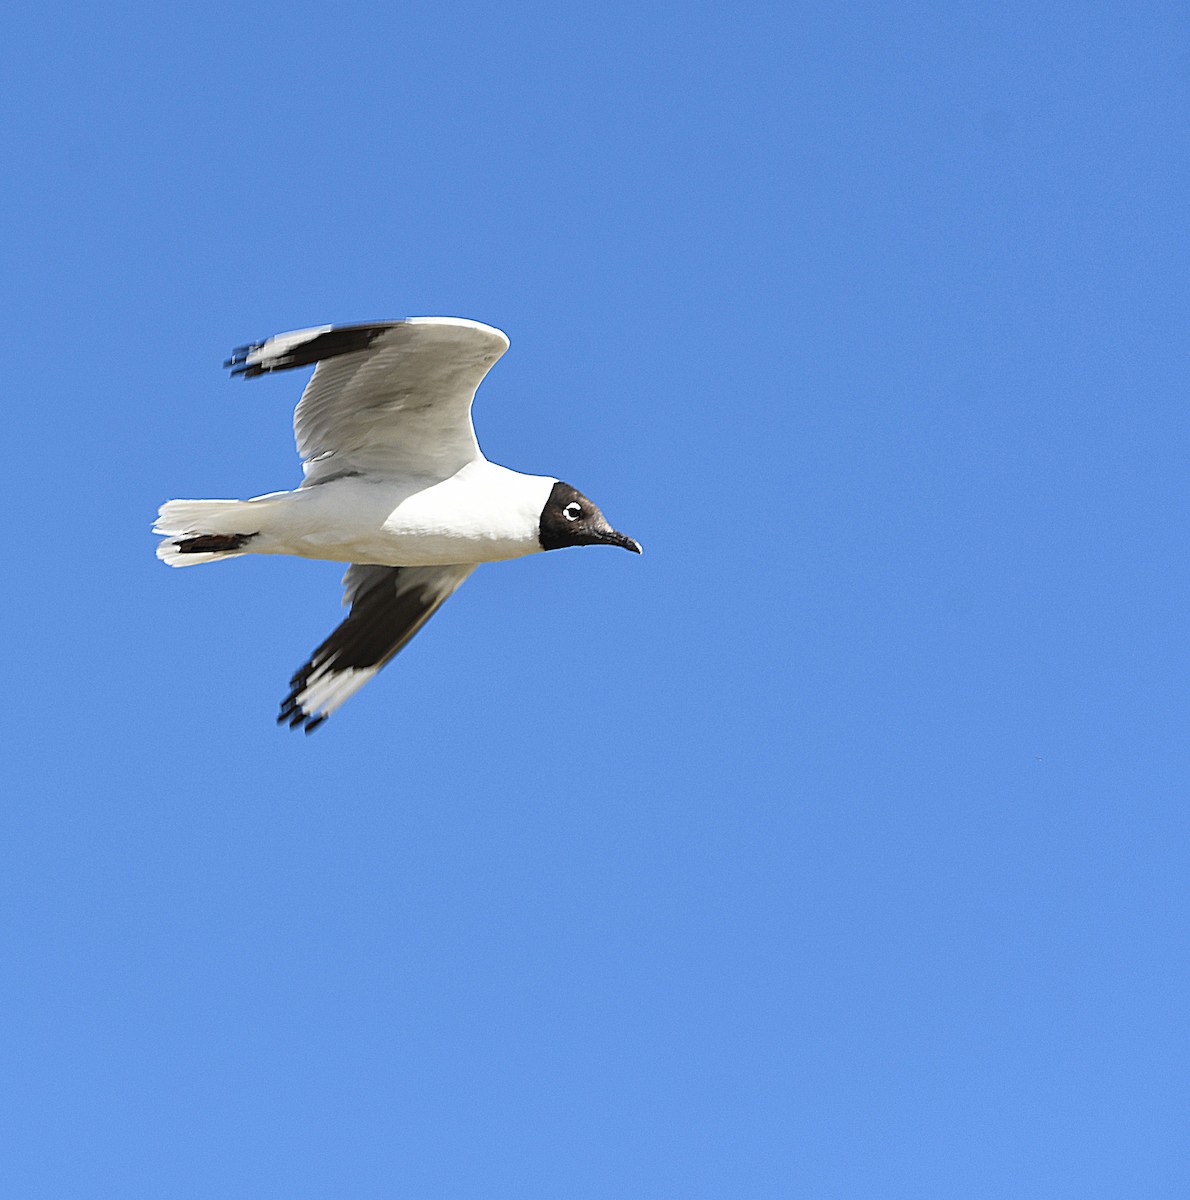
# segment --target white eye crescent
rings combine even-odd
[[[569,521],[576,521],[582,512],[581,505],[576,502],[570,502],[563,510],[564,517]]]

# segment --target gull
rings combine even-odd
[[[349,614],[292,677],[277,720],[310,734],[400,651],[478,565],[571,546],[610,544],[641,554],[639,543],[612,528],[598,507],[572,486],[555,478],[519,473],[486,460],[476,440],[471,414],[473,396],[486,373],[510,346],[504,332],[478,322],[453,317],[422,317],[365,324],[320,326],[282,334],[237,349],[224,365],[244,379],[317,364],[294,412],[294,431],[305,477],[298,488],[242,500],[171,500],[160,508],[153,532],[162,536],[156,556],[176,568],[255,554],[277,554],[350,563],[342,583]]]

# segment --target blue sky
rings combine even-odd
[[[1185,1197],[1188,1187],[1187,742],[1187,13],[1175,4],[1052,6],[365,6],[138,6],[16,13],[5,36],[4,215],[9,643],[0,865],[3,1189],[19,1197]],[[647,552],[571,551],[481,569],[386,671],[310,739],[273,727],[286,680],[340,617],[337,565],[262,559],[173,573],[155,561],[149,523],[166,498],[253,495],[298,481],[289,421],[300,378],[230,383],[219,368],[230,347],[290,327],[421,314],[459,314],[503,327],[514,345],[480,390],[475,420],[489,458],[574,482]]]

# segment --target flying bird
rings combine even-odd
[[[349,614],[292,677],[277,720],[310,733],[398,653],[478,565],[576,545],[610,545],[641,553],[638,542],[612,528],[598,507],[572,486],[556,478],[518,473],[486,460],[475,437],[470,408],[479,383],[510,345],[504,332],[461,318],[422,317],[396,321],[302,329],[238,348],[224,365],[245,378],[317,364],[294,413],[294,430],[305,477],[298,489],[241,500],[173,500],[161,506],[153,532],[163,536],[156,555],[170,566],[187,566],[256,554],[280,554],[350,563],[342,581]]]

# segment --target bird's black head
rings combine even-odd
[[[602,544],[618,546],[640,554],[642,549],[636,541],[612,528],[596,505],[569,484],[559,481],[554,484],[546,504],[541,513],[539,527],[539,540],[544,551],[579,545]]]

